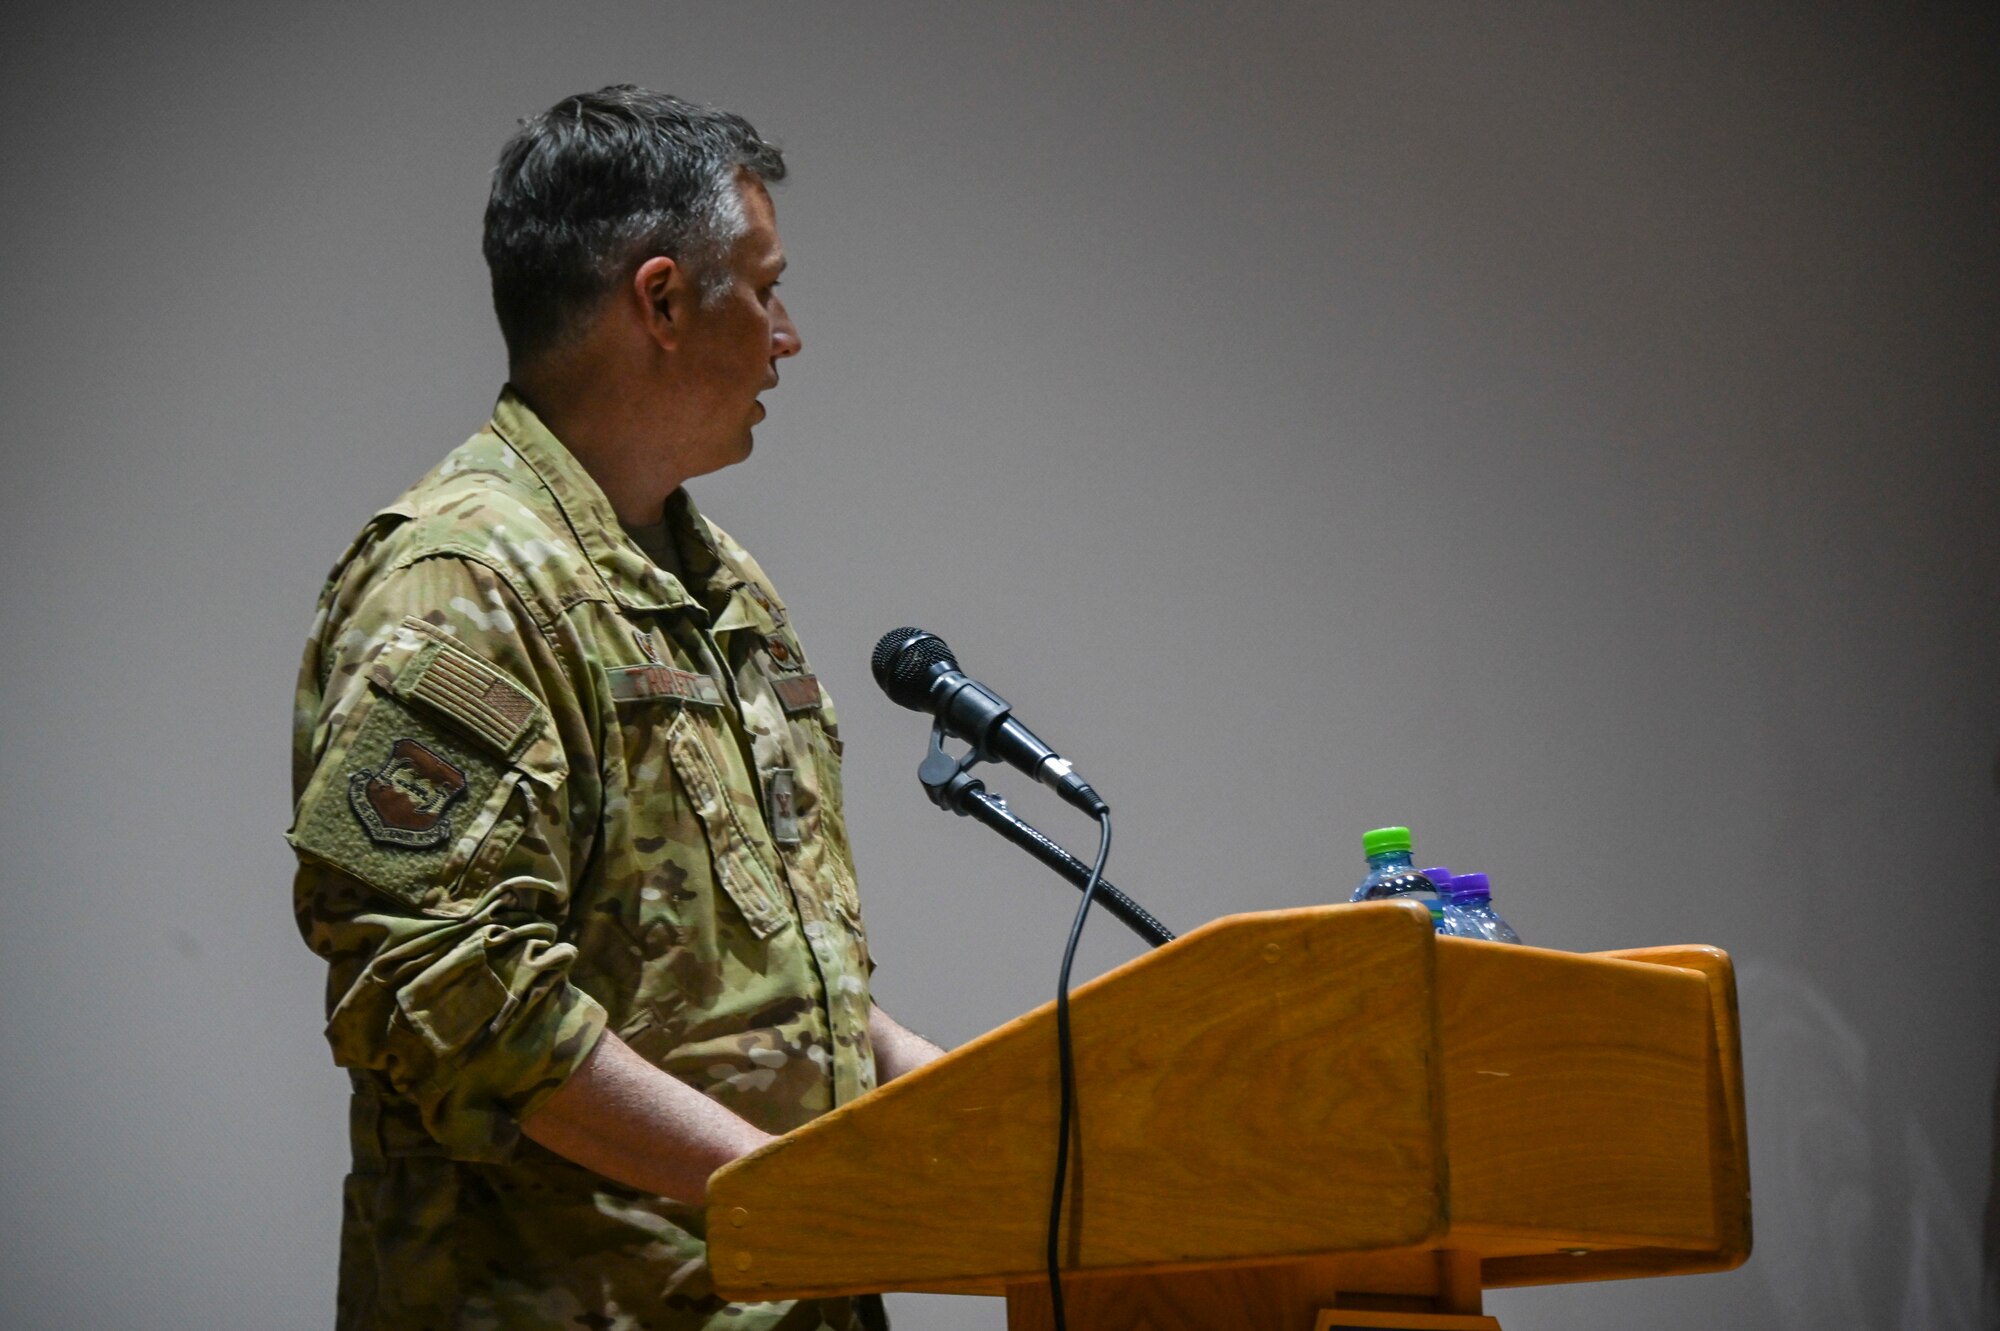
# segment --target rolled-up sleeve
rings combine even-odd
[[[519,1124],[583,1062],[604,1028],[604,1009],[568,979],[577,950],[562,938],[577,847],[572,834],[571,752],[589,732],[567,666],[498,573],[465,558],[433,557],[373,577],[349,606],[335,586],[307,668],[318,684],[302,690],[300,792],[289,839],[300,856],[293,903],[304,940],[329,964],[327,1035],[337,1064],[367,1073],[416,1108],[428,1132],[455,1158],[501,1160],[519,1139]]]

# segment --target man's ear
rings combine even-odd
[[[630,294],[650,336],[662,350],[674,351],[685,333],[696,294],[683,268],[668,256],[653,256],[638,266],[631,280]]]

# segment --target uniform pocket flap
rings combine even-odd
[[[735,801],[748,799],[750,811],[756,809],[755,793],[733,790],[706,749],[691,716],[683,710],[671,724],[668,746],[670,760],[706,836],[717,881],[740,912],[755,937],[763,940],[783,930],[792,918],[775,869],[768,863]]]
[[[508,1007],[508,990],[487,964],[483,930],[476,930],[397,991],[397,1002],[404,1019],[439,1056],[447,1057],[463,1050]]]

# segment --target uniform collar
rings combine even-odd
[[[524,460],[549,491],[612,599],[622,608],[637,611],[688,610],[705,615],[705,607],[674,576],[656,567],[625,531],[602,488],[510,386],[503,389],[492,417],[492,429]],[[749,580],[722,549],[710,524],[703,518],[683,489],[676,489],[664,506],[670,534],[678,543],[688,577],[703,582],[704,589],[727,594],[728,602],[712,627],[720,630],[759,620],[761,608],[745,590]]]

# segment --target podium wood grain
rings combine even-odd
[[[1211,1265],[1357,1247],[1418,1245],[1442,1226],[1444,1211],[1432,934],[1422,907],[1388,903],[1332,913],[1322,908],[1225,918],[1076,989],[1071,1004],[1080,1099],[1066,1261],[1099,1271]],[[716,1283],[735,1297],[890,1288],[1000,1288],[1041,1268],[1053,1164],[1057,1076],[1052,1002],[721,1170],[711,1184],[710,1240]]]
[[[1725,1269],[1749,1254],[1749,1207],[1734,989],[1726,954],[1698,946],[1590,956],[1435,937],[1420,906],[1389,901],[1220,919],[1079,988],[1073,999],[1080,1108],[1063,1260],[1087,1305],[1172,1297],[1221,1325],[1275,1303],[1290,1309],[1335,1290],[1341,1305],[1477,1314],[1479,1287]],[[1051,1003],[720,1170],[711,1184],[709,1246],[717,1289],[740,1300],[891,1289],[1009,1294],[1022,1327],[1035,1325],[1054,1142],[1056,1063]],[[1147,1324],[1071,1320],[1075,1327]]]

